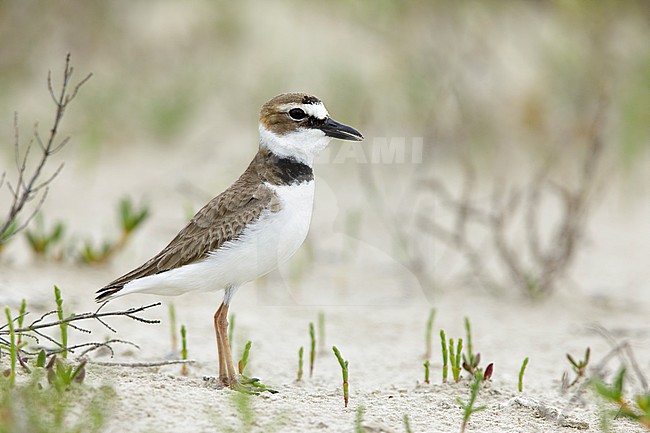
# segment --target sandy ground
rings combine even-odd
[[[479,394],[478,403],[487,407],[471,417],[467,432],[599,432],[599,404],[589,391],[576,400],[575,388],[564,394],[559,390],[562,373],[570,369],[564,354],[580,355],[591,346],[593,365],[609,353],[611,346],[596,330],[598,324],[609,330],[618,342],[628,340],[644,372],[650,367],[650,325],[647,314],[650,277],[648,269],[650,197],[646,189],[618,196],[623,186],[608,194],[592,221],[589,242],[573,272],[573,281],[545,302],[529,303],[512,291],[496,298],[470,286],[424,290],[410,271],[394,257],[380,228],[349,237],[342,221],[347,209],[365,209],[355,170],[347,165],[319,164],[316,212],[309,241],[315,259],[308,261],[303,253],[262,281],[249,284],[238,291],[231,310],[236,316],[234,352],[238,357],[247,339],[253,342],[249,371],[280,392],[252,398],[255,421],[250,431],[241,426],[233,391],[216,389],[204,382],[203,377],[217,374],[217,362],[212,316],[220,301],[219,293],[172,298],[136,295],[114,301],[109,308],[125,308],[162,300],[165,304],[146,315],[163,321],[160,325],[146,325],[123,319],[111,320],[118,337],[140,344],[140,351],[118,346],[115,359],[95,356],[94,360],[131,362],[167,359],[171,355],[167,303],[174,302],[179,322],[188,326],[189,357],[198,361],[189,368],[189,377],[180,376],[180,367],[142,368],[90,366],[86,383],[91,386],[110,384],[118,395],[111,405],[107,432],[211,432],[216,431],[353,432],[357,407],[365,407],[364,423],[367,431],[404,432],[403,417],[408,414],[413,432],[454,432],[460,429],[463,414],[456,398],[468,399],[468,383],[442,384],[439,341],[434,337],[430,386],[423,384],[424,325],[430,308],[437,308],[433,336],[443,327],[449,337],[464,337],[463,317],[472,319],[475,352],[496,365],[493,379]],[[211,149],[169,152],[160,155],[155,167],[147,167],[146,157],[153,149],[145,146],[129,154],[105,155],[89,169],[83,159],[69,161],[46,206],[47,217],[66,220],[77,236],[111,237],[116,198],[131,190],[148,199],[154,215],[123,253],[107,266],[90,267],[67,263],[38,262],[31,258],[20,239],[3,259],[0,277],[0,301],[15,307],[24,296],[37,312],[51,308],[52,284],[58,284],[63,290],[69,311],[83,312],[93,309],[93,292],[109,280],[145,260],[165,244],[187,218],[185,208],[196,209],[205,197],[198,191],[187,192],[187,183],[193,183],[203,191],[221,191],[243,168],[255,149],[243,147],[228,164],[222,159],[205,160]],[[326,349],[318,353],[313,377],[296,382],[298,348],[309,346],[308,327],[321,311],[326,317]],[[350,364],[350,407],[343,408],[340,370],[330,348],[335,343]],[[523,393],[517,392],[517,373],[524,357],[530,357]],[[614,432],[643,431],[624,419],[613,422]],[[106,329],[92,324],[94,341],[111,335]],[[363,223],[380,227],[368,209]],[[619,363],[615,360],[606,365],[609,371],[617,370]],[[75,342],[86,337],[75,335]]]

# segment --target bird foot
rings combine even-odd
[[[206,385],[219,389],[228,388],[232,388],[237,385],[237,381],[230,381],[227,376],[223,377],[203,376],[203,380]]]
[[[244,393],[257,395],[263,392],[268,392],[274,394],[279,392],[264,385],[258,378],[250,378],[243,375],[235,378],[206,376],[203,377],[204,382],[209,386],[219,389],[229,388],[236,391]]]
[[[242,375],[241,378],[243,380],[238,381],[237,388],[232,388],[241,392],[258,395],[264,392],[268,392],[272,394],[278,393],[278,391],[268,387],[262,383],[260,381],[258,378],[251,378]]]

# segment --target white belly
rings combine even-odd
[[[217,251],[210,253],[209,257],[201,261],[165,272],[135,280],[127,284],[117,295],[122,295],[135,292],[168,295],[176,295],[194,291],[215,291],[230,287],[234,288],[268,273],[287,260],[296,252],[306,238],[310,224],[313,206],[314,182],[288,186],[267,185],[276,192],[280,203],[280,210],[276,212],[266,209],[260,216],[256,222],[245,228],[237,239],[223,244]]]

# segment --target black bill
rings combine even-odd
[[[359,141],[363,140],[363,136],[360,132],[353,128],[349,126],[340,123],[328,117],[325,123],[319,128],[328,136],[344,140],[355,141]]]

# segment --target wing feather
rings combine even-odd
[[[163,272],[204,259],[211,251],[215,251],[226,242],[237,238],[241,233],[246,225],[258,218],[264,209],[272,207],[277,200],[273,191],[259,182],[244,182],[241,178],[232,186],[205,205],[162,251],[141,266],[116,279],[98,291],[97,301],[102,301],[114,294],[130,281]]]

